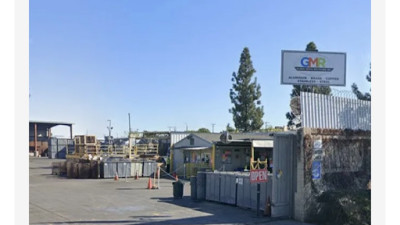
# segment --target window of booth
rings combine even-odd
[[[232,162],[232,151],[230,150],[224,150],[222,156],[222,162],[225,164],[231,164]]]

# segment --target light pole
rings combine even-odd
[[[130,113],[128,113],[129,121],[129,133],[128,138],[131,132],[131,126]]]
[[[108,141],[110,145],[111,143],[111,131],[113,128],[111,125],[111,120],[106,120],[109,122],[109,126],[107,127],[109,131]]]

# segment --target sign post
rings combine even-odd
[[[260,206],[260,183],[263,183],[268,181],[267,170],[266,168],[262,169],[255,169],[250,171],[250,183],[257,183],[257,216],[259,216]]]

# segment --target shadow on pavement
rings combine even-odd
[[[148,220],[152,220],[154,218],[167,217],[169,216],[131,216],[132,218],[136,218],[136,220],[132,219],[133,220],[97,220],[99,221],[94,220],[84,221],[86,220],[76,221],[70,221],[54,222],[50,222],[34,223],[37,224],[130,224],[128,223],[135,224],[140,224],[144,222],[147,224],[149,223]]]
[[[264,216],[257,217],[256,212],[247,209],[239,208],[235,206],[205,201],[193,201],[189,196],[185,196],[181,199],[167,198],[151,198],[162,202],[176,205],[194,210],[203,212],[206,215],[202,216],[177,219],[158,221],[153,221],[155,222],[148,221],[142,224],[210,224],[263,224],[268,223],[274,221],[274,220],[268,217],[262,217]],[[184,215],[178,215],[181,216],[186,216]]]
[[[124,191],[135,190],[144,190],[147,188],[116,188],[116,190]]]

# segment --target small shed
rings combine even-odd
[[[60,122],[40,121],[29,121],[29,151],[30,153],[34,153],[36,155],[43,155],[48,149],[48,144],[49,140],[51,137],[51,128],[57,126],[61,125],[70,127],[70,139],[72,139],[72,127],[73,123]]]
[[[192,133],[187,136],[178,142],[174,144],[173,149],[173,156],[172,160],[174,167],[172,171],[178,175],[187,178],[193,175],[196,175],[198,170],[204,169],[205,170],[209,170],[213,169],[214,162],[212,156],[213,154],[214,142],[220,140],[220,133]]]

